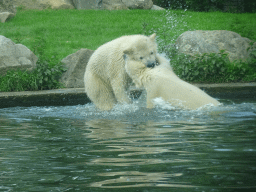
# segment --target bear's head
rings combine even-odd
[[[124,54],[124,58],[129,58],[129,60],[132,60],[137,61],[143,63],[146,67],[151,68],[155,67],[157,64],[157,60],[156,56],[157,52],[157,45],[155,39],[156,35],[155,33],[148,37],[146,36],[140,36],[137,41],[130,46],[130,47],[123,51]]]

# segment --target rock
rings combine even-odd
[[[73,2],[74,6],[78,9],[98,9],[117,10],[138,9],[152,9],[150,8],[154,5],[153,4],[152,0],[85,0],[73,0]]]
[[[56,9],[74,9],[74,7],[72,1],[73,0],[17,0],[12,3],[17,7],[21,7],[25,9],[36,9],[41,10],[49,8]]]
[[[223,30],[205,31],[199,30],[197,31],[189,31],[185,32],[179,36],[175,44],[178,52],[190,55],[209,53],[213,52],[217,53],[221,50],[226,50],[226,54],[228,52],[230,61],[239,60],[244,60],[248,58],[250,53],[247,50],[250,45],[251,40],[247,38],[242,37],[238,34],[234,32],[230,31]],[[254,48],[256,48],[256,44],[254,42]]]
[[[61,61],[63,63],[64,63],[67,68],[67,70],[62,76],[60,81],[63,83],[66,88],[84,88],[84,75],[86,66],[90,57],[93,53],[94,52],[93,50],[85,49],[81,49],[75,53],[68,56]]]
[[[165,10],[165,9],[159,6],[155,5],[153,5],[151,9],[152,10]]]
[[[52,9],[74,9],[74,8],[72,0],[48,0],[48,4],[50,5]]]
[[[17,7],[24,9],[36,9],[41,10],[49,8],[51,6],[48,4],[48,0],[17,0],[13,2],[14,6]]]
[[[151,9],[153,5],[153,4],[152,0],[122,0],[123,3],[130,9]]]
[[[3,12],[1,13],[0,14],[0,21],[3,23],[9,19],[14,17],[16,15],[13,13],[7,12]]]
[[[13,2],[13,0],[0,0],[0,13],[3,12],[7,12],[11,13],[16,14],[17,11]]]
[[[97,0],[85,0],[87,1],[81,0],[73,0],[73,3],[76,9],[99,9],[99,6],[100,0],[96,1]]]
[[[128,10],[128,7],[121,1],[123,0],[101,0],[99,4],[99,8],[101,9],[112,10]]]
[[[87,1],[81,0],[73,0],[73,2],[74,6],[78,9],[100,9],[115,10],[119,10],[128,9],[122,1],[123,0],[85,0]]]
[[[0,21],[3,23],[10,19],[11,18],[13,18],[15,16],[16,12],[15,6],[14,5],[12,1],[13,0],[0,0]]]
[[[16,7],[20,7],[24,9],[36,9],[41,10],[49,8],[56,9],[75,9],[73,8],[80,9],[97,9],[118,10],[126,10],[130,8],[131,9],[151,9],[153,5],[153,4],[152,0],[2,0],[2,1],[11,6]],[[1,7],[1,2],[0,5]]]
[[[5,75],[8,70],[13,69],[31,70],[35,68],[36,67],[36,63],[38,59],[35,54],[31,51],[25,46],[21,44],[16,44],[9,39],[5,37],[0,35],[0,75]]]

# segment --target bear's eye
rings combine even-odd
[[[152,51],[151,54],[152,55],[155,53]]]
[[[140,57],[141,61],[143,58],[144,57]]]

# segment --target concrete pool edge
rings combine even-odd
[[[47,90],[39,91],[35,91],[13,92],[0,92],[0,108],[4,108],[20,106],[57,106],[72,105],[85,104],[91,102],[86,95],[83,88],[66,88],[64,89]],[[212,84],[193,84],[200,88],[210,95],[216,98],[225,99],[230,98],[228,99],[237,98],[256,98],[256,82],[251,83],[234,83]],[[135,96],[135,97],[141,93],[140,89],[131,88],[131,94]]]

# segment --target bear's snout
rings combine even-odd
[[[156,62],[150,62],[152,63],[148,63],[147,66],[149,68],[154,68],[156,64]]]

